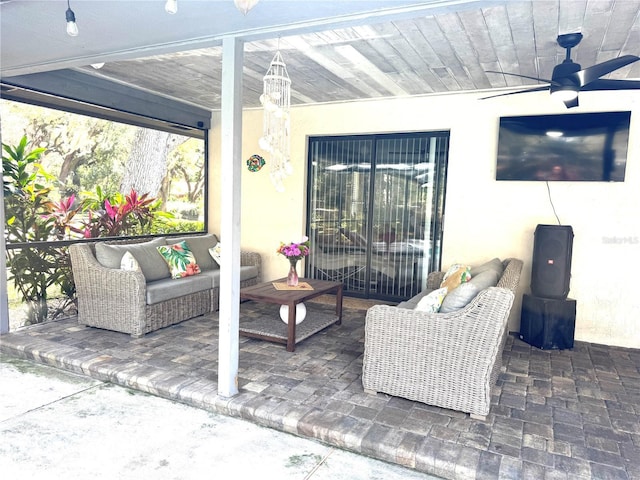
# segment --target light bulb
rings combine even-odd
[[[234,3],[237,9],[240,10],[245,16],[258,2],[258,0],[234,0]]]
[[[577,91],[570,89],[565,88],[559,89],[551,92],[552,97],[564,102],[574,100],[578,95]]]
[[[177,0],[167,0],[165,4],[165,11],[170,14],[176,14],[178,9],[178,7]]]
[[[66,11],[66,31],[68,35],[74,37],[78,35],[79,31],[77,26],[74,12],[69,8]]]

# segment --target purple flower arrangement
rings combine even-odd
[[[297,243],[296,242],[292,242],[288,244],[281,243],[279,248],[277,249],[277,253],[282,255],[289,259],[291,263],[292,262],[296,262],[301,259],[309,255],[310,251],[310,242],[308,237],[304,236],[301,242]]]

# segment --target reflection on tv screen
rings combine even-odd
[[[624,182],[631,112],[616,112],[508,117],[502,117],[500,121],[496,175],[496,180],[553,181],[595,181]]]

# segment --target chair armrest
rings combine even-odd
[[[144,321],[146,304],[146,281],[144,275],[140,272],[106,268],[98,262],[89,244],[72,244],[69,249],[78,303],[78,315],[85,320],[89,319],[122,316]],[[117,321],[122,322],[122,317]]]
[[[241,266],[253,266],[257,267],[258,271],[258,284],[261,280],[262,266],[261,256],[258,252],[242,251],[240,253],[240,262]]]
[[[497,287],[510,289],[515,295],[517,290],[523,266],[522,260],[513,258],[504,259],[503,265],[504,263],[505,268],[501,277],[498,282]]]

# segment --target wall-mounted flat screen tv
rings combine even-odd
[[[631,111],[617,112],[503,117],[500,119],[496,175],[496,180],[541,181],[595,181],[624,182]]]

